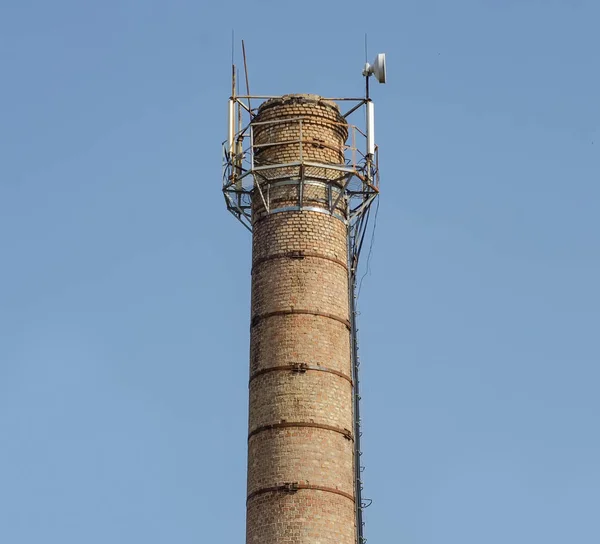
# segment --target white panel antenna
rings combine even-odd
[[[366,112],[367,134],[367,151],[368,155],[373,156],[375,153],[375,146],[374,115],[374,105],[372,101],[368,101],[366,104]]]

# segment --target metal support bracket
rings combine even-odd
[[[297,373],[305,373],[308,369],[308,365],[305,363],[293,363],[292,366],[292,372]]]
[[[299,482],[288,482],[283,484],[282,489],[285,492],[290,493],[294,493],[298,491],[299,487]]]

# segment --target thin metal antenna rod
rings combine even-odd
[[[248,98],[248,108],[250,115],[251,119],[253,117],[250,99],[249,80],[247,65],[247,60],[245,47],[244,40],[242,40],[242,47],[244,67],[245,75],[246,87],[246,91]]]
[[[236,71],[235,60],[234,49],[235,31],[232,27],[231,34],[231,55],[232,77],[232,87],[231,98],[234,99],[236,98]]]
[[[235,64],[232,63],[232,90],[231,95],[232,99],[236,99],[236,69]]]
[[[368,35],[369,34],[365,33],[364,45],[365,59],[365,64],[368,63]],[[369,75],[365,75],[365,83],[366,87],[365,96],[366,100],[370,100],[369,93]]]

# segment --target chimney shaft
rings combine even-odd
[[[313,95],[289,95],[264,102],[253,121],[253,134],[255,181],[252,197],[253,231],[247,522],[247,544],[356,544],[354,450],[349,309],[347,199],[343,194],[331,214],[332,205],[343,191],[344,177],[339,171],[318,165],[343,165],[348,128],[336,105]],[[304,166],[288,166],[300,160]]]

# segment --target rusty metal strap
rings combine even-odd
[[[335,494],[342,496],[354,502],[355,500],[353,495],[337,489],[329,487],[302,483],[298,482],[292,482],[270,487],[261,488],[254,491],[247,496],[247,501],[249,501],[257,496],[267,493],[273,493],[277,492],[282,493],[289,493],[287,494],[295,493],[300,490],[312,490]]]
[[[339,259],[315,252],[309,252],[301,250],[296,251],[290,251],[269,255],[259,258],[253,263],[252,272],[253,274],[256,267],[265,262],[276,259],[303,259],[306,257],[310,257],[322,259],[330,261],[342,267],[347,271],[348,270],[347,263]]]
[[[248,435],[248,439],[255,435],[269,430],[287,428],[315,428],[322,429],[338,433],[344,436],[348,440],[353,441],[352,432],[346,428],[342,428],[330,425],[311,422],[283,422],[260,426],[252,430]]]
[[[249,381],[250,383],[256,378],[267,373],[278,371],[291,371],[297,373],[303,373],[307,371],[316,371],[334,374],[346,380],[352,385],[353,381],[351,377],[339,371],[326,367],[304,364],[306,363],[295,363],[291,364],[270,367],[259,370],[251,374]]]
[[[276,316],[299,314],[310,315],[328,318],[339,322],[345,325],[348,330],[351,330],[351,325],[348,319],[345,319],[332,314],[310,310],[293,308],[288,310],[282,310],[270,312],[253,316],[251,320],[251,327],[253,327],[260,321],[264,319]]]

